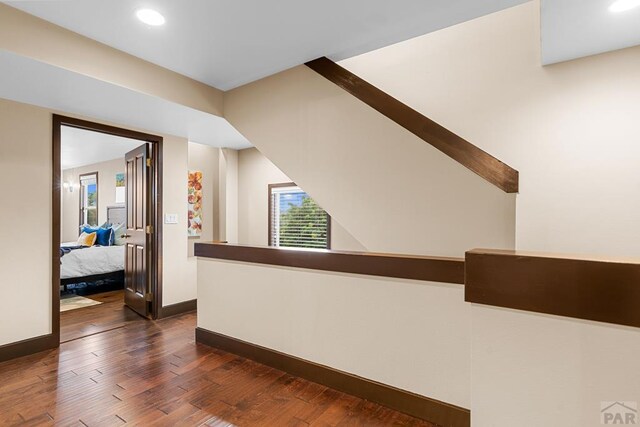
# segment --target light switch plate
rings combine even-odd
[[[177,224],[178,222],[178,215],[176,214],[165,214],[165,224]]]

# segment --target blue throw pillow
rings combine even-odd
[[[95,228],[87,226],[82,226],[82,232],[91,233],[96,233],[96,238],[95,245],[106,246],[111,246],[113,237],[112,238],[113,232],[112,228],[104,229],[106,228]]]
[[[106,222],[100,226],[100,228],[109,230],[113,230],[110,236],[110,241],[109,246],[110,246],[114,245],[115,241],[115,237],[116,231],[112,224],[108,222]]]

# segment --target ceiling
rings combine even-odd
[[[542,62],[546,65],[633,46],[640,44],[640,7],[628,11],[615,13],[607,9],[615,0],[542,0],[541,20],[542,52]]]
[[[225,119],[156,97],[141,93],[5,51],[0,50],[0,98],[31,104],[59,111],[80,115],[121,125],[153,132],[184,137],[191,141],[218,147],[241,149],[251,147],[249,141],[228,123]]]
[[[7,1],[12,6],[136,56],[223,90],[227,90],[298,65],[321,56],[340,60],[523,3],[528,0],[404,0],[400,2],[387,0],[325,0],[321,1],[297,0],[191,0],[187,1],[165,0],[63,0],[32,1]],[[141,7],[154,8],[167,18],[163,27],[151,27],[138,22],[134,12]]]
[[[61,128],[61,164],[62,170],[84,166],[116,159],[122,159],[124,164],[124,156],[128,152],[143,144],[142,141],[110,135],[92,131],[65,126]]]

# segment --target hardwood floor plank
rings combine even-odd
[[[147,426],[269,426],[408,425],[427,426],[431,424],[288,374],[278,370],[238,356],[194,343],[195,313],[154,321],[146,320],[136,315],[119,328],[63,343],[59,349],[0,363],[0,426],[116,426],[124,424]],[[108,301],[98,306],[69,311],[67,337],[88,330],[80,320],[90,318],[93,325],[120,322],[124,319],[121,311],[105,310],[103,306],[120,302]],[[100,308],[96,317],[88,314],[92,308]]]

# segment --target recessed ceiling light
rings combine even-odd
[[[136,13],[137,18],[144,23],[153,26],[159,26],[165,24],[165,19],[163,15],[156,11],[151,9],[139,9]]]
[[[615,0],[609,7],[610,12],[621,12],[630,10],[640,6],[640,0]]]

